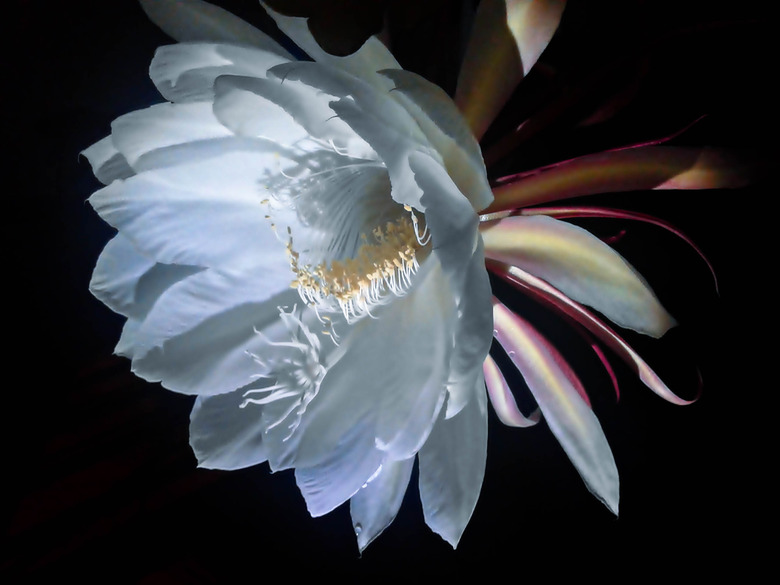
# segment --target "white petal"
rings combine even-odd
[[[344,356],[331,367],[324,379],[318,396],[311,402],[301,425],[302,436],[297,455],[296,465],[309,466],[325,458],[358,425],[384,448],[392,459],[404,459],[412,456],[428,435],[443,398],[446,369],[440,362],[449,359],[449,345],[453,328],[451,307],[442,306],[439,287],[446,286],[435,258],[431,257],[424,264],[408,294],[376,310],[376,319],[365,318],[353,325],[348,337],[341,341]]]
[[[414,458],[401,461],[388,461],[383,464],[381,471],[350,499],[350,509],[353,526],[357,539],[359,548],[362,552],[394,520],[401,505],[409,483],[414,463]]]
[[[674,319],[667,313],[643,278],[614,250],[584,229],[552,218],[542,216],[524,217],[517,216],[498,221],[482,230],[487,257],[517,266],[545,280],[573,299],[598,310],[618,325],[659,337],[675,324]]]
[[[478,247],[463,271],[465,276],[460,294],[456,292],[457,304],[457,317],[453,351],[450,363],[447,409],[446,416],[448,418],[459,412],[472,396],[472,390],[481,372],[481,364],[488,354],[492,341],[493,319],[490,282],[485,266],[481,239]]]
[[[415,152],[409,156],[409,167],[414,175],[414,179],[422,193],[420,204],[426,215],[427,226],[430,230],[433,247],[440,259],[444,270],[451,278],[454,290],[459,291],[461,283],[464,277],[463,266],[473,255],[478,246],[479,234],[477,230],[478,218],[468,200],[460,192],[442,165],[425,153]]]
[[[281,282],[264,282],[261,275],[251,278],[244,274],[240,277],[208,270],[194,275],[169,288],[158,300],[135,334],[135,347],[132,368],[136,374],[150,381],[160,381],[164,387],[181,393],[212,395],[231,391],[252,382],[257,374],[262,373],[262,368],[252,360],[249,354],[261,355],[268,343],[254,331],[262,330],[279,320],[278,306],[291,306],[299,300],[296,292]]]
[[[490,284],[484,265],[482,243],[477,230],[478,219],[468,200],[464,197],[442,166],[423,153],[412,153],[409,162],[415,180],[423,192],[421,203],[426,211],[426,221],[431,234],[433,250],[441,262],[457,305],[457,328],[454,339],[454,352],[450,366],[449,386],[450,396],[447,407],[447,417],[454,415],[466,402],[492,341],[492,313]]]
[[[222,75],[234,75],[252,77],[264,77],[267,69],[291,59],[277,53],[250,48],[209,43],[182,43],[158,48],[150,66],[150,78],[165,99],[172,102],[212,101],[215,80]]]
[[[219,7],[200,0],[140,0],[141,6],[151,20],[165,32],[178,41],[184,42],[199,41],[212,41],[256,46],[269,50],[284,53],[283,49],[267,35],[234,15]]]
[[[270,79],[228,76],[221,76],[215,84],[216,97],[214,107],[215,113],[223,123],[237,133],[250,136],[266,136],[282,144],[289,145],[299,142],[308,135],[321,140],[325,144],[331,144],[334,151],[358,157],[376,158],[375,153],[346,123],[338,118],[330,107],[330,102],[333,98],[319,90],[292,79],[281,79],[275,76]]]
[[[195,401],[190,418],[190,444],[201,468],[231,470],[245,468],[265,461],[266,457],[262,439],[263,428],[260,422],[262,409],[254,404],[246,408],[239,408],[245,397],[241,390],[215,396],[199,396]]]
[[[376,152],[387,167],[392,186],[391,195],[396,202],[423,210],[419,201],[421,192],[414,180],[408,161],[411,152],[422,151],[441,164],[440,157],[409,113],[385,91],[379,91],[360,80],[330,67],[316,63],[291,63],[274,67],[268,74],[285,80],[298,80],[337,98],[329,104],[334,113],[351,127]]]
[[[321,49],[309,30],[306,18],[286,16],[272,10],[261,0],[261,4],[283,32],[315,61],[332,65],[360,78],[377,87],[384,87],[383,81],[375,72],[384,69],[400,69],[400,66],[389,50],[374,36],[370,37],[359,50],[348,56],[334,56]]]
[[[164,103],[118,117],[112,124],[112,141],[131,166],[138,172],[152,166],[139,164],[139,159],[151,151],[198,141],[232,137],[231,131],[221,125],[214,115],[210,104],[206,103],[174,104]]]
[[[201,325],[209,319],[223,312],[245,305],[263,303],[276,296],[289,290],[290,273],[286,270],[274,271],[270,270],[247,273],[230,273],[213,270],[203,270],[172,285],[158,298],[148,313],[138,334],[138,347],[148,349],[161,346],[166,340],[176,337]]]
[[[480,376],[473,390],[474,396],[457,415],[448,419],[440,418],[424,446],[419,453],[419,481],[420,493],[426,524],[455,548],[456,547],[477,503],[484,475],[487,452],[487,411],[484,379]]]
[[[229,152],[205,161],[146,172],[123,181],[117,181],[93,194],[89,201],[103,219],[121,231],[142,254],[163,263],[219,267],[251,266],[285,259],[284,244],[276,237],[266,216],[268,207],[262,202],[267,196],[263,186],[269,175],[277,170],[271,166],[280,164],[271,152]]]
[[[297,467],[295,471],[296,482],[306,501],[309,513],[314,517],[328,513],[349,499],[368,482],[380,467],[385,456],[382,452],[374,447],[371,436],[359,425],[350,429],[337,448],[330,452],[326,458],[315,466],[309,467]]]
[[[485,209],[494,199],[488,182],[481,149],[467,124],[454,103],[442,89],[413,73],[398,69],[380,72],[395,82],[395,90],[391,94],[405,107],[418,123],[430,142],[441,156],[448,173],[461,192],[469,199],[475,211]]]
[[[106,246],[99,257],[90,282],[90,292],[115,312],[140,319],[144,317],[155,301],[167,288],[200,269],[190,266],[168,265],[159,264],[139,254],[131,242],[118,233]]]
[[[87,158],[97,179],[104,184],[109,184],[116,179],[123,179],[132,176],[134,172],[127,162],[123,155],[116,150],[111,136],[107,136],[80,153]]]
[[[119,339],[114,349],[114,353],[117,355],[132,359],[135,352],[135,339],[136,333],[141,324],[140,320],[129,317],[124,325]]]
[[[261,96],[261,92],[257,88],[269,85],[276,87],[280,85],[277,80],[270,81],[266,79],[245,77],[221,76],[215,83],[214,113],[223,125],[230,129],[233,133],[246,136],[267,138],[286,146],[291,146],[307,137],[308,133],[279,105]]]

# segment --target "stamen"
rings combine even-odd
[[[416,253],[431,240],[426,226],[421,234],[417,216],[411,210],[410,219],[405,216],[372,229],[371,236],[361,234],[362,245],[358,249],[354,258],[319,263],[315,266],[300,264],[300,254],[294,249],[291,232],[286,247],[291,267],[295,277],[290,286],[297,289],[304,302],[314,306],[319,319],[321,310],[326,311],[340,310],[349,323],[366,315],[373,317],[371,307],[389,301],[388,293],[397,296],[403,296],[411,283],[412,275],[420,268]]]

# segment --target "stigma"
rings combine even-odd
[[[275,417],[268,425],[267,430],[286,423],[288,431],[283,440],[288,440],[296,430],[310,402],[317,396],[322,380],[328,371],[319,338],[304,322],[296,307],[286,312],[284,307],[279,307],[280,318],[290,334],[290,341],[270,341],[260,330],[254,330],[268,346],[276,348],[276,352],[269,352],[270,361],[250,352],[246,353],[267,373],[255,375],[255,379],[268,379],[274,381],[259,388],[249,390],[244,393],[244,401],[238,406],[245,409],[249,404],[264,405],[275,403],[282,405],[281,410],[277,410]]]

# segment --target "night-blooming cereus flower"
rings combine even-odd
[[[543,416],[590,490],[616,514],[619,488],[614,459],[580,381],[549,342],[529,322],[492,297],[486,269],[573,320],[631,365],[652,390],[671,402],[683,404],[627,344],[586,305],[623,327],[658,337],[675,323],[642,278],[608,244],[560,218],[588,215],[642,217],[606,209],[528,207],[598,191],[719,186],[738,180],[712,152],[639,145],[583,157],[511,177],[490,189],[478,140],[551,39],[565,9],[563,0],[481,0],[454,99],[421,77],[402,70],[387,48],[373,36],[354,54],[339,58],[321,50],[302,19],[269,11],[278,25],[312,60],[298,60],[260,31],[216,7],[197,0],[141,1],[150,18],[180,43],[158,49],[149,73],[166,102],[117,118],[110,136],[84,151],[104,187],[89,199],[100,216],[119,231],[98,260],[90,288],[102,302],[128,318],[115,352],[131,358],[133,372],[177,392],[198,395],[191,416],[191,444],[201,466],[232,470],[267,461],[272,470],[292,469],[312,516],[327,513],[348,500],[361,550],[395,518],[417,460],[419,487],[426,524],[455,546],[475,508],[486,464],[487,396],[504,424],[528,427]],[[496,362],[487,354],[493,338],[505,349],[538,403],[538,413],[523,416]]]
[[[177,392],[198,395],[191,417],[191,444],[202,467],[232,469],[267,461],[273,470],[292,468],[312,515],[322,515],[349,500],[360,547],[364,547],[395,517],[417,456],[420,462],[420,491],[428,525],[456,545],[477,501],[485,465],[487,413],[482,364],[492,341],[492,306],[477,213],[493,201],[479,147],[453,102],[437,87],[403,70],[379,40],[370,39],[356,55],[334,59],[317,48],[302,19],[273,14],[281,28],[316,61],[298,61],[268,36],[210,4],[192,1],[142,3],[151,17],[180,43],[158,49],[150,73],[165,102],[118,118],[109,137],[84,151],[105,186],[89,199],[102,218],[118,230],[98,260],[90,288],[100,300],[128,318],[116,351],[132,360],[133,372]]]

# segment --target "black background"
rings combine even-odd
[[[658,343],[629,337],[673,388],[688,396],[695,394],[697,367],[704,381],[702,399],[688,408],[665,404],[617,364],[622,389],[619,402],[593,355],[542,311],[497,285],[512,305],[531,314],[579,368],[611,445],[621,474],[621,515],[616,519],[590,495],[543,423],[528,430],[504,428],[491,413],[487,471],[479,504],[456,551],[425,527],[414,484],[395,523],[360,557],[345,506],[324,518],[310,519],[291,473],[270,474],[265,466],[229,473],[198,469],[187,442],[190,399],[134,378],[126,361],[111,355],[122,321],[89,295],[86,287],[97,256],[112,232],[84,201],[99,185],[79,152],[108,133],[111,119],[159,100],[146,72],[155,48],[170,41],[146,19],[134,0],[76,1],[64,3],[22,2],[13,3],[4,93],[5,178],[11,178],[3,229],[5,322],[3,416],[3,537],[0,569],[12,584],[76,576],[86,583],[228,583],[241,580],[340,578],[478,577],[591,576],[609,580],[653,573],[704,577],[734,570],[746,578],[758,569],[768,544],[757,525],[773,524],[770,471],[775,460],[770,419],[776,393],[774,335],[776,248],[771,224],[776,189],[767,177],[746,189],[641,193],[595,198],[595,202],[655,213],[673,222],[697,241],[716,269],[721,291],[716,295],[707,267],[686,245],[662,230],[637,224],[592,221],[586,225],[604,236],[628,229],[617,246],[646,277],[682,326]],[[638,36],[664,27],[726,21],[731,24],[663,45],[634,105],[610,123],[538,141],[517,166],[664,135],[703,113],[710,115],[680,139],[683,144],[711,143],[769,153],[776,114],[770,88],[775,69],[766,15],[749,3],[571,1],[548,60],[576,73],[629,49]],[[401,31],[396,49],[403,64],[451,88],[458,54],[449,46],[461,24],[457,2],[436,2],[436,10]],[[220,3],[261,24],[266,23],[253,0]]]

